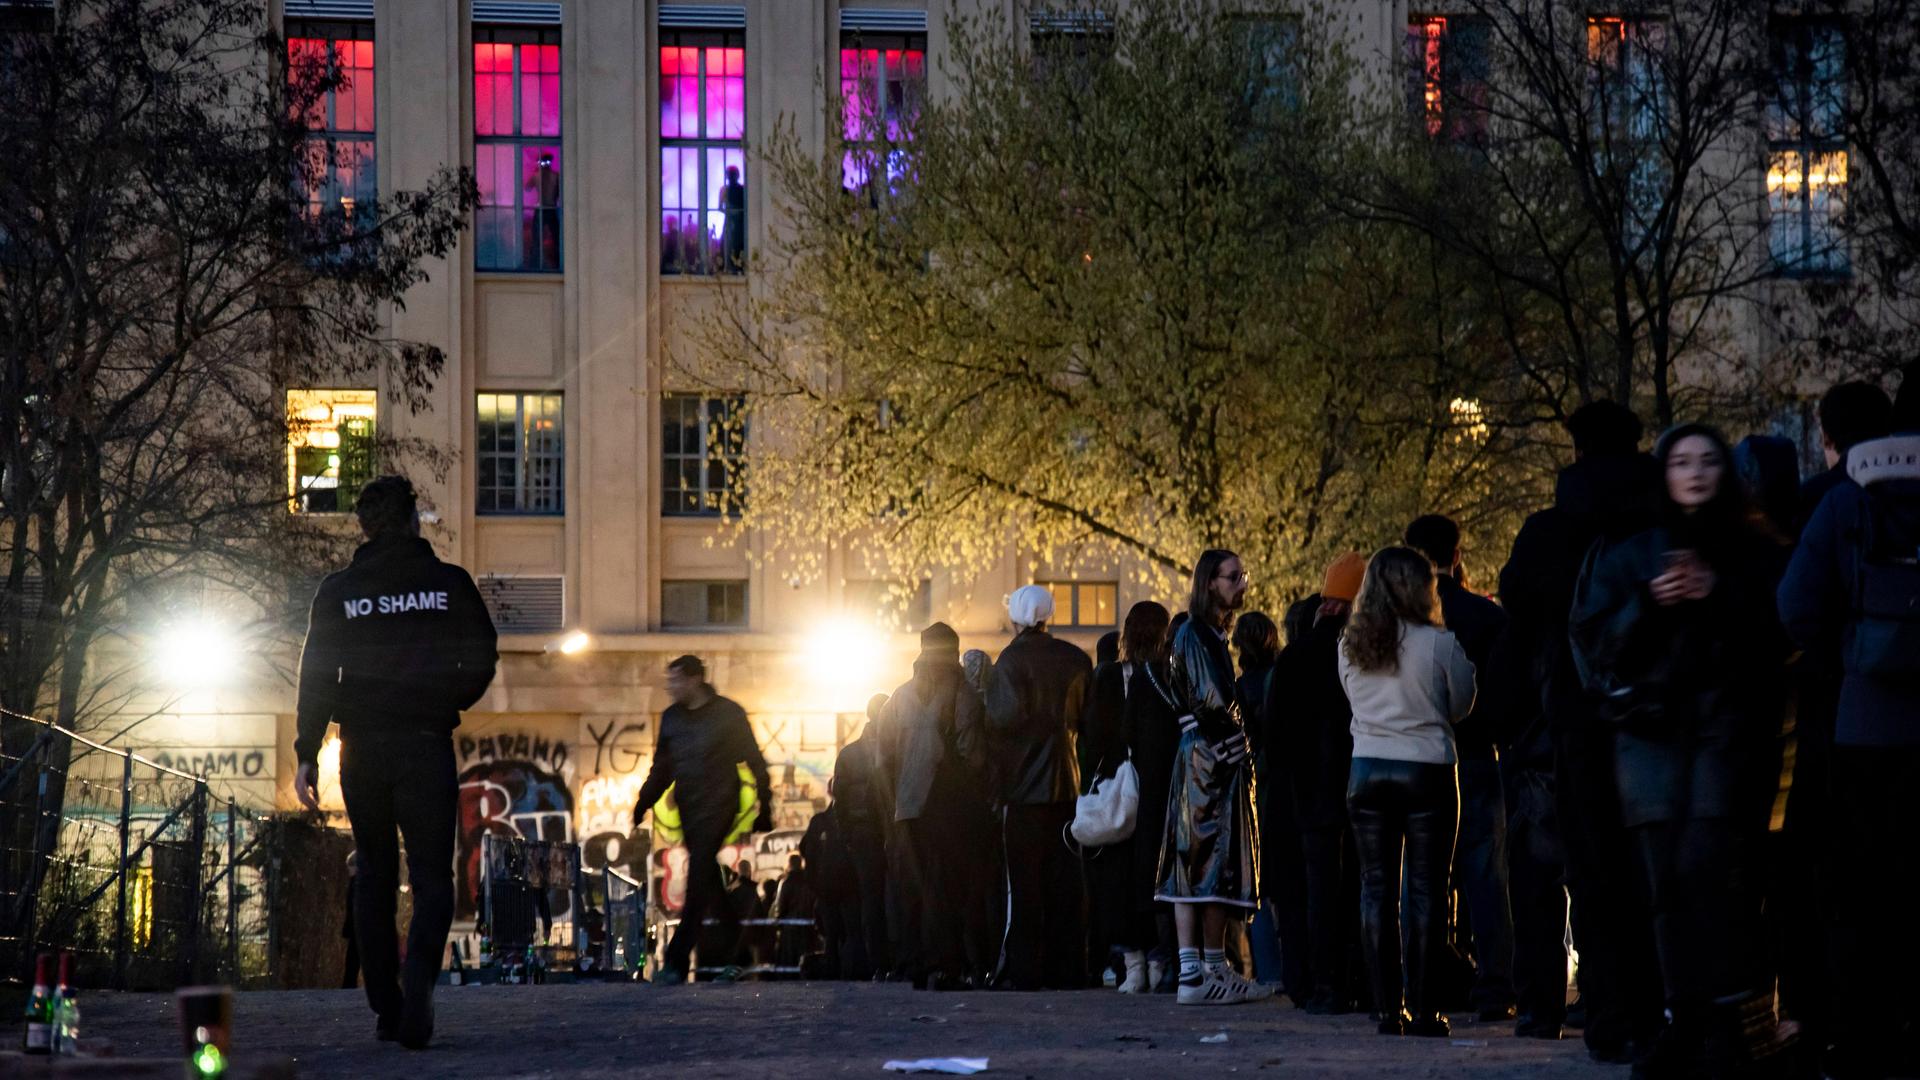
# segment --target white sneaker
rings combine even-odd
[[[1177,1004],[1182,1005],[1206,1006],[1239,1004],[1241,1000],[1232,984],[1216,975],[1208,973],[1199,985],[1179,984],[1177,992]]]
[[[1233,984],[1240,995],[1239,1001],[1250,1002],[1268,999],[1274,996],[1275,990],[1272,986],[1248,980],[1232,969],[1227,969],[1217,974]]]
[[[1150,988],[1147,976],[1147,962],[1141,953],[1128,953],[1125,958],[1126,978],[1118,987],[1119,993],[1130,994],[1146,994]]]

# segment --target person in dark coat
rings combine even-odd
[[[1354,1010],[1361,990],[1358,958],[1359,879],[1345,799],[1352,754],[1351,713],[1338,674],[1339,641],[1364,574],[1365,560],[1358,553],[1344,553],[1330,564],[1307,632],[1290,640],[1277,665],[1268,705],[1267,732],[1288,775],[1304,865],[1310,990],[1296,999],[1308,1013],[1337,1016]]]
[[[1601,720],[1613,726],[1619,812],[1634,845],[1641,892],[1651,918],[1670,1025],[1635,1070],[1649,1077],[1719,1075],[1773,1052],[1773,997],[1751,959],[1760,936],[1757,852],[1770,799],[1766,771],[1780,722],[1786,643],[1771,602],[1782,550],[1756,527],[1732,466],[1731,449],[1718,433],[1702,425],[1682,425],[1665,433],[1654,450],[1665,477],[1659,524],[1628,539],[1594,549],[1578,582],[1569,622],[1573,660]]]
[[[1181,1005],[1234,1005],[1270,998],[1273,988],[1246,979],[1227,965],[1225,945],[1229,921],[1249,919],[1258,905],[1258,824],[1253,814],[1251,748],[1236,696],[1228,635],[1234,614],[1244,600],[1249,577],[1235,552],[1209,548],[1196,561],[1188,608],[1190,619],[1174,636],[1170,661],[1171,696],[1180,715],[1181,738],[1176,751],[1161,849],[1156,900],[1174,905],[1180,965],[1177,999]]]
[[[883,780],[876,725],[888,695],[880,694],[869,700],[867,708],[868,721],[859,734],[837,756],[832,781],[836,812],[854,876],[858,917],[848,919],[857,926],[858,952],[849,956],[843,968],[848,978],[885,977],[892,964],[889,937],[886,831],[891,819],[891,797]]]
[[[1284,989],[1283,948],[1271,885],[1278,885],[1281,872],[1268,857],[1276,845],[1264,833],[1268,809],[1275,800],[1268,787],[1284,793],[1287,785],[1271,782],[1264,738],[1265,700],[1280,649],[1279,627],[1262,612],[1245,612],[1235,620],[1231,643],[1239,658],[1240,674],[1235,683],[1236,698],[1240,702],[1252,752],[1256,796],[1255,811],[1263,846],[1259,854],[1261,870],[1260,905],[1246,931],[1246,943],[1255,980]]]
[[[921,633],[922,650],[911,679],[893,692],[883,712],[889,759],[896,763],[894,819],[915,891],[911,897],[921,932],[920,957],[925,971],[915,972],[916,984],[933,989],[971,988],[973,974],[985,967],[987,946],[982,894],[987,881],[964,856],[978,842],[969,833],[979,798],[976,764],[982,757],[982,702],[963,676],[958,635],[945,623],[936,622]]]
[[[864,964],[864,946],[860,943],[858,887],[837,806],[833,802],[813,816],[799,846],[807,889],[813,898],[813,916],[822,953],[819,977],[843,980],[866,978],[852,968],[856,959]],[[835,782],[830,778],[828,788],[830,797],[835,791]]]
[[[1177,943],[1171,905],[1156,900],[1162,836],[1160,824],[1165,821],[1180,730],[1169,665],[1171,619],[1164,605],[1142,600],[1129,609],[1123,628],[1123,653],[1130,679],[1123,722],[1126,738],[1139,779],[1139,801],[1134,838],[1128,854],[1126,886],[1129,983],[1122,987],[1129,992],[1141,992],[1132,982],[1134,952],[1145,951],[1147,992],[1172,992],[1177,972]]]
[[[1598,1061],[1626,1064],[1650,1050],[1662,1024],[1660,983],[1650,924],[1637,914],[1635,854],[1619,813],[1611,724],[1595,716],[1574,672],[1567,643],[1567,619],[1584,559],[1596,540],[1622,540],[1651,526],[1660,468],[1638,448],[1643,429],[1631,410],[1604,400],[1580,407],[1567,421],[1576,460],[1557,477],[1555,505],[1528,516],[1500,576],[1500,593],[1515,647],[1506,669],[1522,688],[1511,697],[1508,788],[1510,877],[1516,930],[1517,1034],[1557,1040],[1565,1017],[1565,914],[1570,899],[1574,943],[1580,954],[1579,985],[1587,1019],[1583,1035],[1589,1054]],[[1541,771],[1550,748],[1552,772]]]
[[[684,982],[704,918],[711,914],[726,922],[738,919],[726,895],[717,856],[739,813],[739,763],[746,763],[755,781],[759,807],[753,831],[770,831],[773,824],[770,773],[743,708],[718,694],[706,680],[706,666],[696,655],[678,657],[668,665],[666,685],[672,703],[662,715],[652,766],[637,798],[634,813],[635,827],[672,785],[688,850],[688,877],[680,924],[666,951],[665,960],[653,982],[668,985]]]
[[[1827,468],[1804,481],[1800,489],[1800,512],[1797,531],[1804,527],[1828,492],[1849,482],[1846,464],[1851,449],[1862,442],[1885,437],[1893,429],[1893,402],[1882,388],[1872,383],[1853,381],[1836,384],[1822,396],[1816,407],[1820,430],[1820,442]]]
[[[768,912],[770,917],[777,920],[804,919],[814,920],[814,926],[780,925],[776,928],[774,962],[781,967],[799,967],[806,956],[813,951],[821,922],[818,917],[819,899],[814,891],[802,854],[790,854],[786,872],[779,882]]]
[[[1282,699],[1298,681],[1285,658],[1297,643],[1303,651],[1321,601],[1318,593],[1290,604],[1283,620],[1284,642],[1269,671],[1256,730],[1256,806],[1261,836],[1261,889],[1263,904],[1273,918],[1280,947],[1280,986],[1300,1009],[1311,1000],[1315,987],[1311,972],[1306,861],[1294,799],[1292,770],[1285,760],[1288,746],[1278,726],[1285,709]]]
[[[1081,988],[1085,979],[1085,903],[1077,862],[1062,837],[1072,820],[1080,783],[1074,738],[1092,676],[1092,662],[1081,649],[1046,632],[1053,610],[1052,593],[1044,587],[1028,584],[1009,597],[1009,614],[1017,633],[993,666],[985,702],[989,750],[999,799],[1008,896],[1007,919],[995,984],[1020,990]]]
[[[1840,1078],[1920,1074],[1911,1025],[1920,1008],[1912,976],[1920,960],[1910,928],[1913,898],[1920,895],[1920,820],[1911,788],[1920,768],[1920,660],[1911,617],[1888,616],[1920,604],[1920,573],[1911,561],[1920,547],[1920,414],[1900,424],[1903,434],[1859,443],[1848,452],[1850,482],[1834,486],[1815,510],[1777,592],[1778,609],[1789,634],[1807,651],[1832,658],[1840,673],[1833,732],[1830,818],[1821,839],[1833,850],[1831,1051],[1824,1075]],[[1901,390],[1903,404],[1920,385],[1911,373]]]
[[[1131,757],[1124,726],[1126,701],[1132,680],[1131,667],[1120,659],[1121,632],[1109,632],[1098,640],[1092,681],[1079,726],[1077,749],[1083,794],[1099,782],[1113,779],[1121,764]],[[1101,985],[1116,951],[1136,942],[1127,942],[1130,907],[1125,887],[1134,838],[1129,837],[1115,843],[1081,850],[1082,877],[1088,902],[1088,986]],[[1146,963],[1144,951],[1138,957],[1139,988],[1130,985],[1136,960],[1129,951],[1122,958],[1121,992],[1133,993],[1145,989]]]
[[[1474,981],[1469,1002],[1482,1022],[1506,1021],[1515,1017],[1515,997],[1512,981],[1513,927],[1509,896],[1506,807],[1497,744],[1500,727],[1495,694],[1477,695],[1472,711],[1455,728],[1460,809],[1453,877],[1463,895],[1471,929]],[[1404,541],[1436,564],[1438,592],[1446,628],[1456,636],[1477,672],[1489,672],[1498,642],[1506,632],[1507,617],[1498,604],[1468,589],[1462,581],[1461,536],[1458,523],[1442,515],[1424,515],[1408,525]]]

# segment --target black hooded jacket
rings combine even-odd
[[[986,717],[993,774],[1002,804],[1035,805],[1075,801],[1079,793],[1076,731],[1091,680],[1092,662],[1081,648],[1038,629],[1026,629],[1011,642],[996,661],[985,699]]]
[[[446,734],[459,725],[459,713],[480,699],[494,676],[497,659],[495,628],[472,578],[464,569],[437,559],[429,542],[418,537],[389,537],[362,543],[346,568],[327,577],[318,588],[312,605],[298,682],[296,759],[303,764],[315,762],[329,722],[338,722],[345,738],[359,732],[411,732]]]
[[[653,763],[636,801],[635,820],[662,797],[671,784],[687,835],[725,832],[739,814],[739,763],[746,762],[756,785],[761,807],[772,807],[769,769],[753,735],[748,716],[739,704],[711,692],[708,702],[697,709],[674,703],[663,712]]]

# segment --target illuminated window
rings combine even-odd
[[[1596,167],[1603,175],[1617,178],[1625,189],[1621,192],[1628,236],[1644,236],[1663,201],[1667,169],[1661,145],[1667,110],[1667,82],[1662,65],[1666,48],[1668,26],[1659,20],[1594,15],[1587,22],[1592,117],[1595,123]]]
[[[662,513],[674,516],[718,515],[721,511],[742,455],[745,433],[741,417],[742,399],[670,394],[663,399]]]
[[[296,169],[296,189],[303,193],[308,219],[316,221],[333,214],[355,226],[370,223],[377,191],[375,160],[375,96],[373,24],[362,22],[295,22],[289,23],[287,30],[289,92],[307,133]]]
[[[882,629],[896,631],[917,631],[926,627],[931,621],[931,582],[923,580],[904,592],[895,582],[880,580],[850,580],[845,583],[842,606],[850,616],[871,620]]]
[[[925,35],[844,32],[840,54],[840,81],[843,151],[843,186],[849,190],[877,195],[871,186],[884,165],[886,189],[905,174],[908,164],[905,144],[911,140],[925,96]]]
[[[664,581],[662,585],[662,626],[670,628],[744,628],[747,623],[747,583],[743,581]]]
[[[1845,41],[1840,27],[1825,22],[1789,22],[1774,26],[1772,37],[1772,81],[1766,104],[1765,125],[1768,142],[1767,190],[1770,215],[1769,248],[1775,266],[1784,273],[1819,275],[1846,274],[1851,266],[1843,230],[1848,188],[1848,152],[1842,135],[1845,100]]]
[[[374,476],[376,395],[374,390],[300,389],[287,391],[289,504],[299,513],[343,513],[351,510],[360,490]]]
[[[1112,582],[1039,582],[1053,594],[1055,610],[1050,625],[1057,627],[1109,627],[1117,625],[1117,584]]]
[[[477,512],[483,514],[561,514],[564,510],[564,437],[561,394],[525,394],[478,393],[476,415]]]
[[[1484,143],[1487,132],[1490,27],[1485,19],[1456,16],[1415,16],[1407,28],[1407,54],[1410,106],[1430,137],[1475,144]]]
[[[662,272],[669,274],[743,273],[747,248],[747,203],[744,147],[745,117],[744,33],[736,30],[661,30],[660,56]]]
[[[550,28],[476,26],[474,32],[475,167],[481,196],[476,221],[476,269],[507,271],[557,271],[561,269],[561,118],[559,30]]]

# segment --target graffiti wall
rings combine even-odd
[[[456,916],[470,918],[476,913],[480,891],[480,844],[482,835],[520,836],[536,840],[570,842],[574,840],[573,752],[568,743],[536,732],[507,730],[480,734],[458,734],[455,741],[460,796],[456,880]],[[570,900],[562,891],[549,898],[556,921],[570,915]]]

